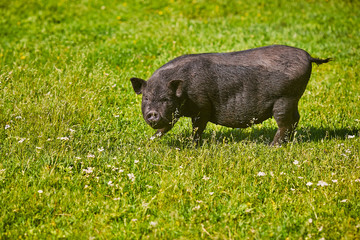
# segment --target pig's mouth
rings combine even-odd
[[[155,112],[148,112],[144,117],[148,125],[155,129],[160,129],[168,126],[172,124],[171,123],[172,121],[160,115],[159,113]]]
[[[148,124],[154,129],[161,129],[170,125],[171,125],[171,121],[166,120],[164,119],[159,120],[161,121],[155,122],[151,122],[147,121]]]

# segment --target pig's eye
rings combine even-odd
[[[144,96],[144,100],[147,101],[149,100],[148,97]]]

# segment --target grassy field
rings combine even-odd
[[[347,0],[312,1],[260,0],[244,1],[206,0],[180,1],[172,0],[154,1],[46,0],[12,1],[0,0],[0,239],[200,239],[360,239],[360,21],[360,2]],[[276,124],[273,119],[246,129],[232,129],[209,124],[203,136],[204,144],[197,148],[192,145],[190,120],[183,117],[163,139],[148,140],[154,132],[142,119],[140,107],[141,98],[133,92],[129,78],[134,77],[147,78],[163,64],[177,56],[189,53],[232,51],[264,46],[272,44],[283,44],[303,48],[317,58],[333,57],[333,62],[313,67],[313,75],[299,106],[301,118],[294,141],[277,149],[268,146],[276,130]]]

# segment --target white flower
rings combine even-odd
[[[293,163],[293,164],[298,165],[299,163],[299,161],[295,160]]]
[[[85,185],[84,188],[85,189],[89,187],[88,185]]]
[[[284,172],[280,172],[280,175],[285,175],[285,173]]]
[[[193,211],[198,210],[200,209],[200,205],[196,206],[193,208],[192,209]]]
[[[135,175],[132,173],[128,174],[127,175],[132,182],[136,181],[135,180]]]
[[[155,222],[151,221],[150,224],[150,226],[155,227],[157,224],[157,222]]]
[[[70,139],[67,137],[58,137],[57,139],[61,140],[65,140],[66,141]]]
[[[293,188],[291,188],[291,191],[295,191],[295,189]]]
[[[263,172],[260,172],[256,175],[259,176],[265,176],[267,174]]]
[[[347,202],[348,200],[349,199],[344,199],[339,202]]]
[[[113,88],[116,87],[116,84],[113,84],[112,86]]]
[[[297,178],[302,179],[304,178],[300,176]]]
[[[83,169],[83,172],[88,173],[92,173],[94,168],[92,167],[88,167],[87,169]]]
[[[17,116],[17,117],[14,118],[16,119],[22,119],[22,117],[21,116]]]
[[[309,186],[313,185],[313,183],[311,182],[307,182],[306,185]]]
[[[95,158],[95,155],[89,153],[87,156],[87,158]]]
[[[154,187],[153,186],[147,185],[145,186],[150,189]]]
[[[313,221],[311,217],[308,221],[310,223],[314,222]]]
[[[115,118],[119,118],[119,115],[114,115]]]
[[[213,192],[209,192],[210,195],[213,195],[215,193]]]
[[[108,184],[109,186],[113,186],[114,185],[112,181],[109,181]]]
[[[134,164],[138,163],[140,161],[138,160],[134,160]]]
[[[39,147],[36,147],[36,149],[41,150],[43,148]]]
[[[332,180],[333,183],[337,183],[339,181],[337,180]]]
[[[70,128],[69,130],[70,132],[74,132],[76,131]]]
[[[116,201],[120,200],[120,198],[115,198],[112,200]]]
[[[17,142],[20,143],[21,143],[25,141],[26,139],[27,138],[22,138]]]
[[[154,140],[155,138],[154,134],[153,136],[150,137],[150,140]]]
[[[349,140],[350,139],[355,138],[355,135],[348,135]]]
[[[104,148],[102,147],[100,148],[98,148],[99,153],[100,152],[103,152],[104,150]]]
[[[11,127],[10,126],[10,125],[5,125],[5,130]]]
[[[210,179],[211,178],[204,175],[202,179],[206,181]]]
[[[360,182],[360,179],[355,179],[355,182]]]
[[[132,222],[136,222],[138,220],[136,219],[131,219]]]
[[[37,192],[40,194],[44,193],[43,192],[43,190],[38,190]]]
[[[329,184],[323,181],[319,181],[317,185],[318,186],[328,186]]]
[[[317,230],[320,232],[323,230],[323,226],[319,226],[321,227]]]

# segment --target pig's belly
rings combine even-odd
[[[220,108],[215,111],[215,114],[211,115],[214,117],[210,121],[216,124],[228,127],[235,128],[245,128],[250,126],[254,124],[261,123],[267,119],[272,117],[273,101],[256,101],[244,103],[241,103],[233,101],[229,101]]]

